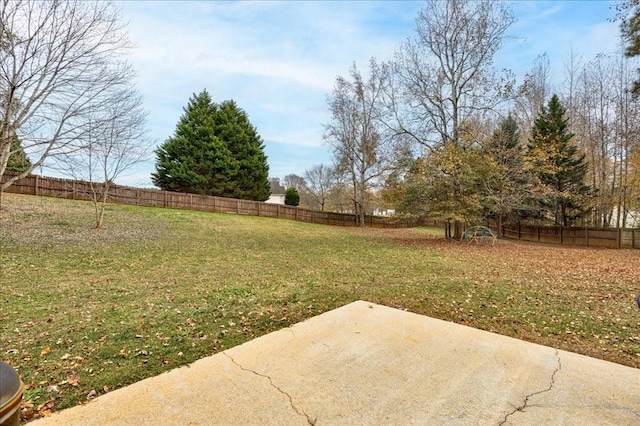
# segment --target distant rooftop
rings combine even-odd
[[[281,184],[280,186],[280,180],[277,178],[274,178],[270,179],[270,188],[271,194],[285,194],[286,190]]]

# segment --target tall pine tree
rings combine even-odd
[[[162,189],[167,190],[263,201],[270,196],[267,159],[263,152],[264,146],[255,128],[251,125],[245,112],[232,101],[225,101],[220,105],[214,104],[205,89],[199,94],[191,97],[174,133],[157,151],[156,172],[152,174],[153,183]]]
[[[489,167],[485,176],[484,188],[486,195],[483,203],[487,211],[487,215],[497,219],[499,228],[505,222],[517,222],[522,216],[527,216],[532,196],[531,191],[531,178],[528,172],[524,167],[524,158],[520,140],[520,133],[515,119],[510,115],[499,124],[499,126],[484,145],[483,159]]]
[[[588,165],[584,154],[580,152],[573,140],[574,134],[569,131],[568,120],[565,116],[565,110],[560,103],[558,97],[554,94],[548,103],[547,108],[543,106],[533,125],[529,142],[527,154],[527,159],[532,171],[538,182],[541,204],[544,213],[551,217],[556,225],[569,226],[585,215],[589,208],[591,189],[584,183]]]
[[[264,152],[264,145],[256,129],[249,121],[247,114],[232,100],[223,102],[219,107],[215,119],[215,135],[225,142],[233,158],[238,162],[239,168],[238,172],[234,177],[233,191],[228,196],[236,198],[264,201],[270,196],[270,187],[268,177],[268,170],[267,158]]]
[[[227,196],[232,190],[230,183],[240,168],[225,143],[215,135],[215,127],[214,122],[217,106],[213,104],[209,93],[205,90],[199,94],[191,97],[177,126],[173,136],[166,141],[156,152],[157,157],[156,172],[152,174],[152,180],[154,184],[163,190],[220,196]]]

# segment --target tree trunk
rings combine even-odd
[[[451,230],[451,225],[452,225],[450,221],[447,222],[448,230],[448,239],[460,240],[462,237],[464,230],[464,223],[456,219],[453,223],[453,236]]]

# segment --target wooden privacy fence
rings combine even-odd
[[[504,225],[499,229],[495,220],[488,220],[488,226],[502,237],[513,238],[518,240],[581,246],[616,248],[640,248],[640,229],[622,228],[600,228],[578,227],[544,226],[526,225],[516,224]]]
[[[114,185],[109,190],[107,202],[143,206],[204,211],[289,219],[311,223],[342,226],[356,226],[356,216],[351,214],[317,211],[290,206],[253,201],[157,190],[153,189],[145,189]],[[30,175],[17,181],[8,188],[7,192],[31,195],[91,201],[90,182]],[[386,217],[367,215],[365,219],[365,226],[377,228],[404,228],[420,226],[433,226],[444,227],[444,223],[421,218],[409,220],[400,220]],[[11,175],[7,173],[0,179],[0,183],[5,182]]]

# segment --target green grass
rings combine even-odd
[[[114,205],[108,209],[104,229],[92,230],[92,206],[88,203],[5,194],[0,220],[0,358],[14,366],[28,385],[24,400],[33,403],[23,410],[28,418],[47,408],[46,401],[56,410],[85,402],[92,389],[100,394],[193,361],[356,300],[366,300],[631,365],[640,368],[640,311],[630,309],[639,276],[632,264],[638,253],[623,251],[561,248],[501,241],[495,248],[443,241],[440,229],[379,230],[332,227],[255,217]],[[600,262],[598,268],[586,268],[588,262]]]

